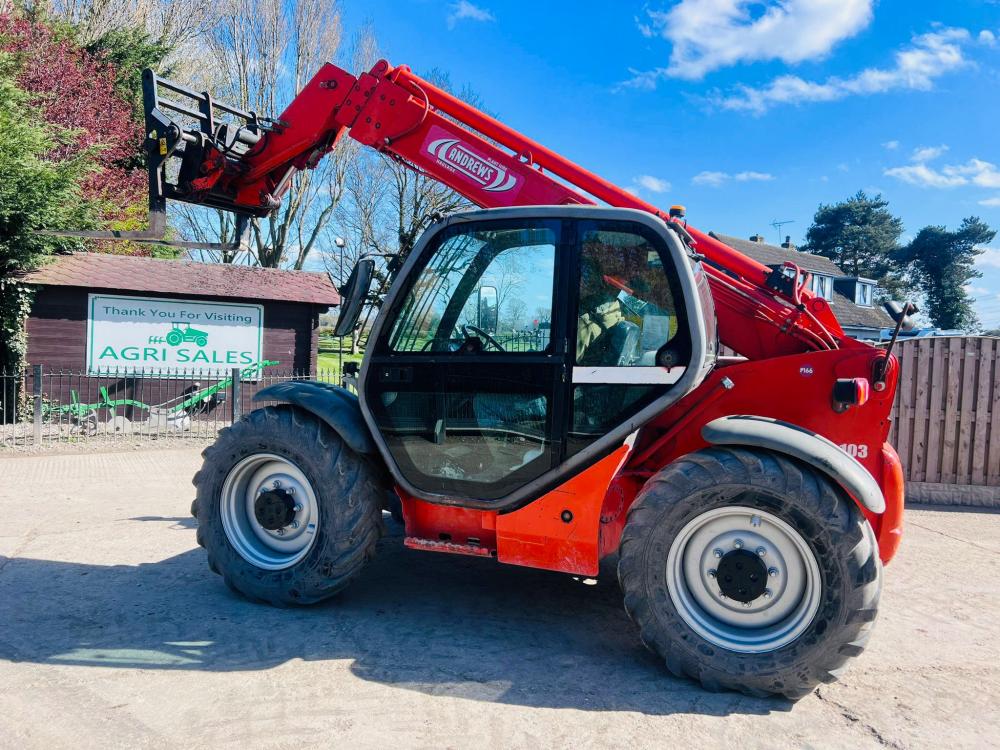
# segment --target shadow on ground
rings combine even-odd
[[[357,583],[333,601],[316,607],[282,610],[249,603],[226,589],[221,579],[208,571],[203,552],[196,548],[162,561],[136,566],[98,566],[25,558],[0,558],[0,658],[13,661],[109,668],[227,671],[268,669],[296,659],[314,662],[349,659],[353,673],[364,679],[425,693],[536,707],[717,715],[787,711],[791,703],[707,692],[690,682],[670,677],[660,662],[644,648],[622,607],[620,591],[611,570],[594,586],[565,575],[498,565],[488,560],[416,552],[402,548],[400,528],[387,519],[390,534],[380,542],[379,554]],[[142,517],[131,521],[168,523],[179,533],[192,534],[187,518]]]

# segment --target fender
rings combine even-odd
[[[377,453],[375,444],[362,416],[358,397],[346,389],[328,384],[314,381],[288,381],[269,386],[256,393],[253,398],[255,402],[268,400],[286,403],[297,406],[315,415],[336,431],[349,447],[358,454],[369,455]]]
[[[881,488],[872,475],[856,460],[826,438],[805,428],[775,419],[750,415],[732,415],[712,420],[702,427],[701,434],[707,443],[719,445],[738,445],[764,448],[785,454],[809,464],[828,476],[842,487],[864,508],[879,515],[885,512],[886,504]]]

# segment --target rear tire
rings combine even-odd
[[[733,689],[754,696],[779,695],[794,700],[810,693],[819,684],[835,681],[850,658],[863,652],[876,616],[881,586],[881,565],[873,532],[857,505],[823,475],[778,453],[740,448],[711,448],[683,457],[649,479],[630,511],[621,542],[618,572],[628,613],[638,625],[643,643],[663,658],[672,674],[693,678],[709,690]]]
[[[337,594],[354,579],[374,553],[381,530],[381,501],[386,489],[382,470],[349,449],[336,432],[312,415],[295,407],[279,406],[256,410],[220,433],[218,441],[203,452],[204,464],[193,480],[197,494],[191,510],[198,520],[197,541],[207,551],[209,568],[222,576],[230,588],[252,599],[278,606],[316,603]],[[269,508],[254,503],[263,495],[268,495]]]

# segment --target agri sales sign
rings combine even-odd
[[[87,339],[87,371],[91,374],[116,370],[120,372],[152,374],[169,378],[168,370],[228,375],[234,367],[244,367],[262,360],[263,308],[257,305],[90,294],[88,300]]]

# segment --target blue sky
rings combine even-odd
[[[791,221],[780,232],[801,240],[818,205],[844,199],[860,189],[882,193],[905,223],[907,239],[928,223],[956,227],[963,217],[976,215],[1000,229],[1000,0],[762,0],[675,0],[671,2],[515,2],[511,0],[346,0],[347,28],[371,20],[384,55],[394,64],[408,64],[418,73],[436,67],[448,71],[455,85],[470,84],[503,121],[662,207],[684,202],[693,225],[743,237],[760,231],[772,242],[780,236],[771,221]],[[971,284],[982,324],[1000,327],[1000,237],[978,262],[984,277]]]

